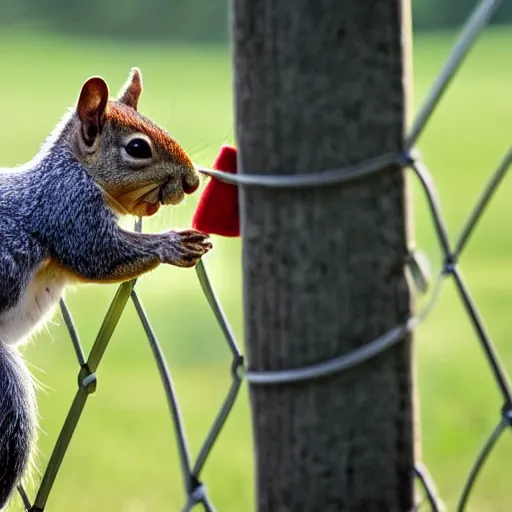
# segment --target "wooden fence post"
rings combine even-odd
[[[407,110],[409,4],[408,0],[232,0],[232,10],[235,80],[236,131],[240,173],[275,174],[312,173],[353,164],[390,152],[402,151]],[[351,184],[305,189],[244,188],[241,193],[246,351],[250,371],[290,369],[321,362],[367,344],[391,328],[403,324],[411,313],[411,298],[405,267],[409,229],[405,173],[396,165],[376,176]],[[333,376],[295,384],[250,386],[256,459],[258,508],[259,512],[408,511],[413,507],[414,424],[410,337],[379,356],[351,370]]]

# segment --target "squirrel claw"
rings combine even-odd
[[[179,267],[186,268],[194,267],[199,261],[201,257],[205,254],[213,247],[209,239],[208,234],[192,229],[182,230],[173,234],[177,235],[177,239],[173,240],[173,247],[174,249],[172,257],[168,260],[166,262]]]

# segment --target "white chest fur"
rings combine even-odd
[[[69,275],[60,267],[50,260],[46,260],[34,273],[16,305],[0,315],[0,340],[9,344],[16,344],[22,342],[31,334],[43,326],[45,321],[51,317],[68,281]]]

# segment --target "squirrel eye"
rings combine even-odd
[[[125,148],[127,154],[133,158],[140,159],[148,159],[152,157],[152,153],[151,148],[147,141],[143,139],[139,138],[135,138],[128,143]]]

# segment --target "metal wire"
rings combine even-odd
[[[423,503],[427,503],[431,508],[431,512],[444,512],[445,508],[441,502],[440,498],[439,498],[435,484],[429,473],[427,467],[420,463],[417,463],[414,469],[415,475],[425,494],[425,499],[414,509],[417,510]]]
[[[465,284],[458,266],[458,262],[471,235],[510,167],[512,160],[512,147],[507,150],[469,215],[460,235],[453,245],[450,241],[439,198],[431,175],[412,149],[471,47],[500,3],[499,0],[482,0],[469,18],[445,65],[433,85],[404,142],[405,153],[401,154],[387,154],[344,169],[336,169],[313,174],[275,176],[248,174],[233,175],[198,167],[200,171],[216,179],[239,186],[256,186],[286,188],[324,186],[336,183],[350,183],[401,167],[409,167],[418,179],[426,198],[443,258],[439,275],[427,306],[419,315],[385,333],[362,348],[329,361],[305,368],[268,372],[256,372],[244,367],[243,357],[202,262],[197,265],[196,272],[204,294],[225,338],[231,353],[231,384],[196,459],[192,464],[186,440],[186,432],[172,378],[157,338],[135,289],[135,280],[120,285],[104,319],[90,353],[86,358],[70,312],[65,302],[61,300],[61,312],[68,328],[79,366],[78,388],[32,504],[25,490],[20,485],[19,492],[26,512],[43,512],[63,459],[89,395],[96,390],[96,372],[127,302],[131,298],[143,327],[158,368],[166,394],[173,423],[180,461],[186,498],[182,511],[187,512],[200,503],[206,512],[216,511],[199,476],[233,407],[244,377],[252,385],[273,385],[322,378],[330,374],[349,370],[388,349],[400,341],[426,318],[437,301],[443,281],[452,278],[477,335],[492,374],[503,399],[503,406],[498,424],[485,443],[470,469],[461,493],[457,512],[463,512],[483,466],[503,432],[512,423],[512,400],[508,377],[501,364],[496,350]],[[444,508],[426,468],[418,463],[415,468],[415,475],[426,497],[415,509],[427,502],[432,512],[441,512]],[[141,232],[142,224],[138,219],[134,230]]]
[[[253,186],[273,188],[306,188],[327,186],[352,182],[386,171],[391,165],[400,165],[404,163],[402,155],[386,154],[369,160],[353,166],[340,169],[333,169],[314,174],[272,175],[242,174],[230,174],[200,166],[196,166],[197,170],[202,173],[225,183],[242,186]]]
[[[504,430],[510,423],[505,418],[501,418],[499,423],[485,443],[472,466],[461,495],[457,509],[458,512],[462,512],[464,509],[477,477],[484,463],[490,454]]]

